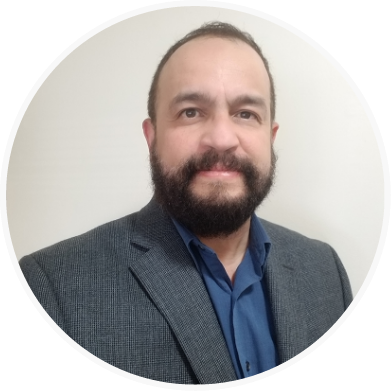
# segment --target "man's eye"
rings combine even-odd
[[[255,117],[253,113],[247,111],[243,111],[239,113],[239,117],[243,119],[250,119]]]
[[[183,115],[184,115],[188,118],[193,118],[197,116],[197,110],[195,109],[187,109],[183,111]]]

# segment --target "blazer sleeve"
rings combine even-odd
[[[19,264],[26,279],[32,291],[42,306],[54,321],[65,331],[64,319],[58,303],[52,283],[42,268],[33,256],[29,255],[22,258],[19,262]]]

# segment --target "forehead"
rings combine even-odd
[[[175,51],[163,68],[159,79],[157,91],[157,104],[160,98],[169,99],[172,94],[179,93],[184,89],[197,90],[212,94],[224,88],[225,93],[240,94],[251,92],[256,92],[269,97],[270,84],[268,75],[262,59],[256,51],[246,43],[236,39],[213,37],[201,37],[190,41],[183,45]]]

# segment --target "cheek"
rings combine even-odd
[[[269,167],[271,162],[271,140],[265,137],[261,141],[259,137],[251,140],[247,140],[246,144],[241,144],[244,150],[248,157],[252,160],[254,164],[260,168]]]
[[[172,136],[167,136],[163,138],[157,140],[156,146],[156,150],[163,164],[169,167],[174,167],[179,165],[189,159],[192,155],[196,154],[196,148],[190,137],[183,135],[179,135],[173,133]]]

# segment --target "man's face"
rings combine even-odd
[[[152,169],[158,165],[161,174],[167,178],[183,179],[193,203],[200,201],[207,205],[232,205],[236,202],[242,202],[251,190],[250,186],[263,186],[271,171],[272,153],[272,144],[279,126],[270,119],[270,85],[268,75],[260,57],[251,47],[240,41],[208,37],[195,39],[185,44],[176,51],[164,66],[158,83],[155,127],[148,118],[143,124],[144,133],[151,153]],[[184,179],[184,169],[187,175]]]

